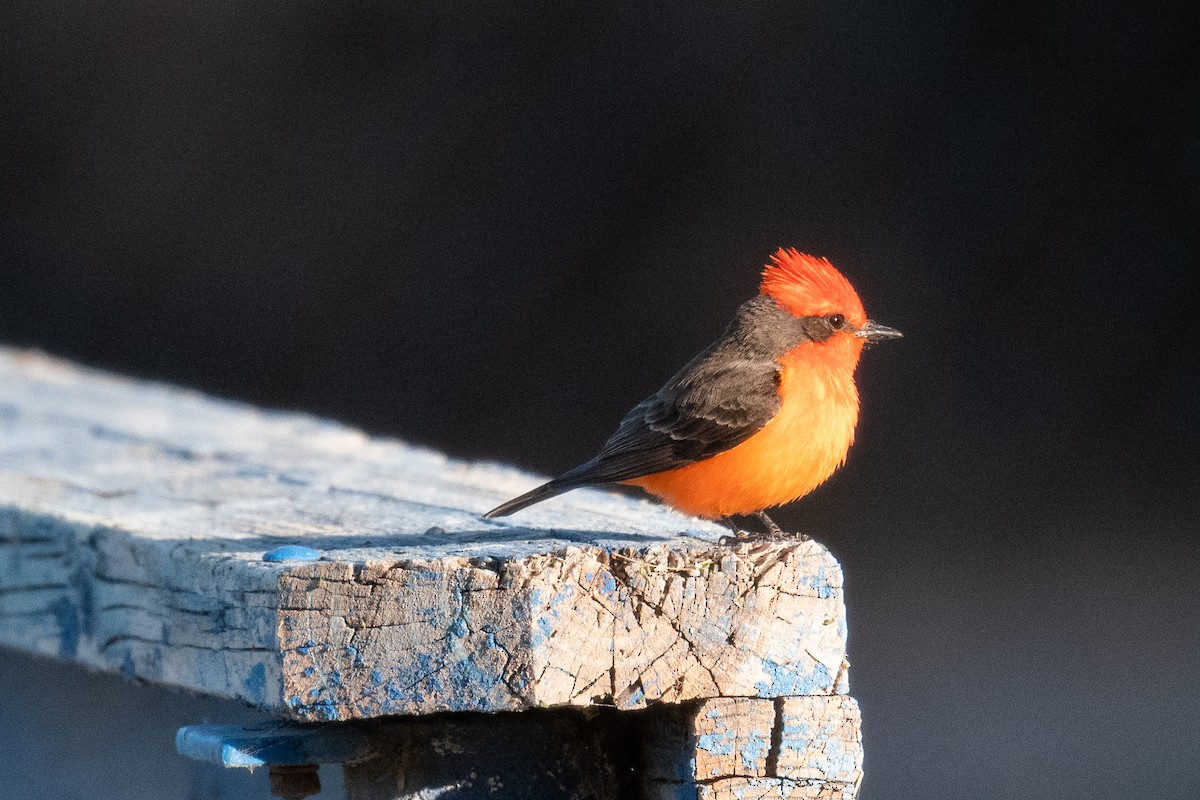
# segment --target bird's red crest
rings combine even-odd
[[[798,252],[795,248],[781,248],[774,254],[764,270],[760,291],[776,300],[785,310],[796,316],[822,316],[833,313],[842,313],[854,324],[860,326],[866,323],[866,316],[860,298],[845,277],[826,258],[819,258]]]

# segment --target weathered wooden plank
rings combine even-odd
[[[840,568],[824,548],[813,542],[720,545],[721,529],[648,503],[600,491],[577,491],[511,519],[485,521],[478,514],[538,480],[496,465],[469,464],[304,415],[269,413],[171,388],[118,379],[32,354],[0,349],[0,643],[248,702],[298,719],[350,719],[400,713],[515,710],[547,705],[598,704],[633,710],[654,701],[845,693],[845,625]],[[269,562],[262,556],[282,544],[303,544],[321,555],[313,562]]]

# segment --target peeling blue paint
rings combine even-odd
[[[701,734],[696,740],[696,748],[712,755],[733,755],[734,739],[732,733],[724,728],[710,733]]]
[[[830,583],[827,567],[822,566],[817,569],[815,573],[807,573],[803,575],[801,580],[800,585],[804,587],[815,591],[818,598],[823,599],[833,598],[835,591],[834,587]]]
[[[562,586],[555,594],[551,602],[551,606],[561,605],[566,603],[576,594],[575,585],[569,583]]]
[[[479,704],[499,681],[500,676],[482,668],[470,658],[460,660],[451,665],[448,676],[452,687],[451,706],[465,710],[476,706],[486,711],[487,703]]]
[[[358,648],[353,645],[346,645],[344,649],[347,655],[351,657],[351,662],[354,667],[364,667],[364,659]]]
[[[770,739],[751,732],[741,741],[738,754],[743,764],[748,765],[755,765],[764,762],[770,750]]]
[[[530,646],[534,648],[540,647],[553,635],[554,627],[551,619],[547,616],[539,616],[535,621],[536,630],[533,631],[530,637]]]
[[[262,561],[277,563],[288,561],[300,561],[305,562],[319,560],[321,556],[317,550],[309,547],[298,545],[283,545],[263,554]]]
[[[797,720],[793,715],[785,715],[781,739],[781,750],[788,752],[802,754],[807,765],[826,774],[853,773],[857,771],[859,752],[856,748],[848,748],[845,742],[839,738],[840,723],[835,721],[828,722],[815,731],[809,721]]]
[[[843,740],[831,738],[824,741],[823,746],[814,754],[810,763],[816,768],[827,774],[850,773],[857,771],[857,751],[847,749]]]
[[[810,745],[815,738],[810,724],[806,721],[796,722],[791,715],[785,715],[781,732],[781,746],[785,749],[802,749]]]
[[[260,705],[265,703],[266,685],[266,679],[265,666],[260,663],[252,667],[243,683],[247,698],[253,702]]]
[[[326,699],[313,704],[289,703],[295,713],[303,717],[314,717],[326,721],[336,721],[340,719],[340,713],[339,706],[332,700]]]
[[[323,720],[332,721],[340,719],[340,706],[333,698],[327,697],[321,698],[325,687],[316,687],[309,690],[307,694],[313,701],[306,703],[299,695],[292,695],[285,700],[286,704],[296,713],[302,716],[315,717]]]
[[[768,676],[766,680],[759,681],[754,685],[759,697],[772,697],[812,695],[828,691],[833,684],[833,676],[823,664],[816,663],[807,671],[794,664],[780,664],[769,661],[763,661],[763,669]]]
[[[457,617],[451,624],[449,631],[451,635],[457,638],[464,638],[470,631],[469,626],[466,620],[462,617]]]

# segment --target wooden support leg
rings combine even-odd
[[[511,714],[472,715],[401,721],[380,728],[375,738],[375,751],[370,757],[344,764],[346,800],[415,800],[445,795],[460,800],[578,800],[630,798],[638,796],[634,778],[637,755],[634,715],[612,712],[590,713],[582,709],[555,709]]]
[[[283,800],[303,800],[320,792],[321,788],[317,764],[306,764],[304,765],[270,765],[269,770],[270,791],[272,796],[279,797]]]
[[[841,695],[767,699],[733,698],[714,699],[672,708],[651,709],[643,741],[643,795],[653,800],[756,800],[768,798],[854,800],[862,777],[862,752],[859,709],[854,699]]]

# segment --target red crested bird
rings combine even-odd
[[[682,512],[731,524],[730,515],[756,515],[776,536],[782,532],[763,510],[801,498],[826,480],[844,463],[853,439],[860,404],[853,375],[865,343],[901,337],[901,332],[868,320],[856,291],[828,260],[805,255],[794,249],[779,249],[764,270],[759,295],[742,304],[721,337],[675,374],[661,389],[631,409],[596,456],[548,482],[487,512],[486,518],[504,516],[551,497],[582,486],[620,483],[638,486]]]

